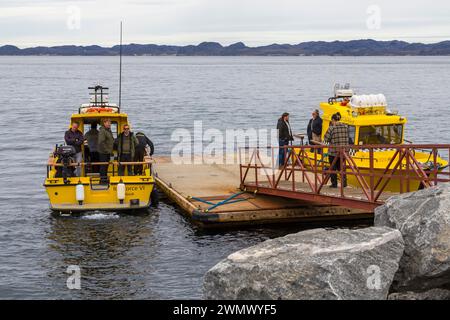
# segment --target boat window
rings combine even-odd
[[[97,125],[97,130],[98,130],[100,126],[99,124],[100,120],[98,119],[85,119],[84,122],[84,134],[85,134],[92,129],[91,128],[92,123],[96,123]]]
[[[359,134],[359,145],[372,144],[401,144],[402,142],[403,125],[398,124],[396,125],[372,126],[368,126],[360,127]]]
[[[116,139],[118,135],[118,123],[116,122],[112,122],[111,125],[111,130],[114,138]]]
[[[91,128],[91,123],[95,122],[96,124],[97,122],[97,129],[101,128],[100,127],[101,119],[86,119],[84,122],[84,134],[86,134]],[[118,122],[116,121],[112,121],[111,124],[111,129],[114,138],[117,138],[118,132]]]
[[[355,144],[356,128],[355,126],[348,126],[349,140],[349,145],[353,145]]]

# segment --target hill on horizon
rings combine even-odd
[[[178,56],[314,56],[318,55],[333,56],[424,56],[428,55],[435,56],[450,56],[450,40],[431,44],[417,43],[411,43],[397,40],[385,41],[380,41],[369,39],[361,40],[339,41],[312,41],[295,44],[276,44],[254,47],[248,47],[242,42],[238,42],[225,47],[217,42],[203,42],[197,45],[178,46],[174,45],[139,44],[127,44],[122,47],[123,55],[132,56],[165,56],[169,55]],[[27,56],[39,56],[43,55],[54,56],[114,56],[119,55],[119,46],[105,47],[95,45],[85,46],[67,45],[47,47],[41,46],[21,49],[13,45],[0,46],[0,55]]]

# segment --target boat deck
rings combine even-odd
[[[197,224],[206,226],[280,223],[325,220],[359,219],[373,217],[367,210],[351,209],[319,203],[252,193],[242,193],[239,187],[240,182],[239,165],[195,164],[175,164],[167,157],[156,157],[154,166],[156,182],[160,190],[165,193],[170,200],[174,202],[182,209],[184,214]],[[230,198],[229,202],[217,206],[214,205]]]

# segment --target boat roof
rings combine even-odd
[[[97,113],[77,114],[72,114],[71,119],[83,119],[102,118],[112,118],[110,119],[119,118],[126,118],[129,116],[125,113],[115,113],[99,112],[101,113]]]
[[[100,85],[95,85],[97,86],[89,87],[90,93],[90,99],[89,103],[82,104],[78,110],[78,113],[71,116],[72,121],[77,120],[87,120],[84,122],[89,122],[90,119],[106,118],[117,119],[127,119],[128,115],[126,113],[122,113],[119,105],[113,103],[109,103],[108,88]]]
[[[404,124],[408,121],[405,117],[388,111],[385,106],[380,106],[360,107],[356,108],[347,103],[346,105],[343,101],[331,101],[327,102],[323,102],[319,105],[323,111],[323,120],[331,121],[332,115],[338,112],[341,114],[341,122],[351,125],[359,126],[382,125]]]

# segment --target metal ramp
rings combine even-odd
[[[447,163],[450,153],[450,145],[412,145],[334,146],[339,154],[330,165],[326,158],[322,158],[331,146],[283,146],[281,151],[287,155],[285,163],[279,169],[275,164],[276,155],[280,152],[280,147],[256,148],[241,148],[239,152],[240,170],[240,190],[262,194],[306,201],[320,205],[334,205],[348,208],[368,210],[372,212],[377,207],[381,205],[390,197],[397,194],[414,191],[411,186],[419,186],[423,188],[433,187],[439,183],[450,183],[450,170]],[[344,187],[340,182],[338,188],[329,188],[328,183],[332,174],[337,174],[342,181],[343,177],[353,181],[352,186]],[[381,151],[388,151],[393,154],[385,168],[379,168],[374,165],[377,160],[376,155]],[[361,165],[361,159],[356,160],[353,155],[362,149],[368,156],[364,160],[365,165]],[[420,161],[417,157],[419,153],[429,155],[426,164]],[[341,164],[341,170],[331,170],[338,160]],[[396,185],[398,190],[392,191],[386,186]],[[446,159],[442,159],[442,154]]]

